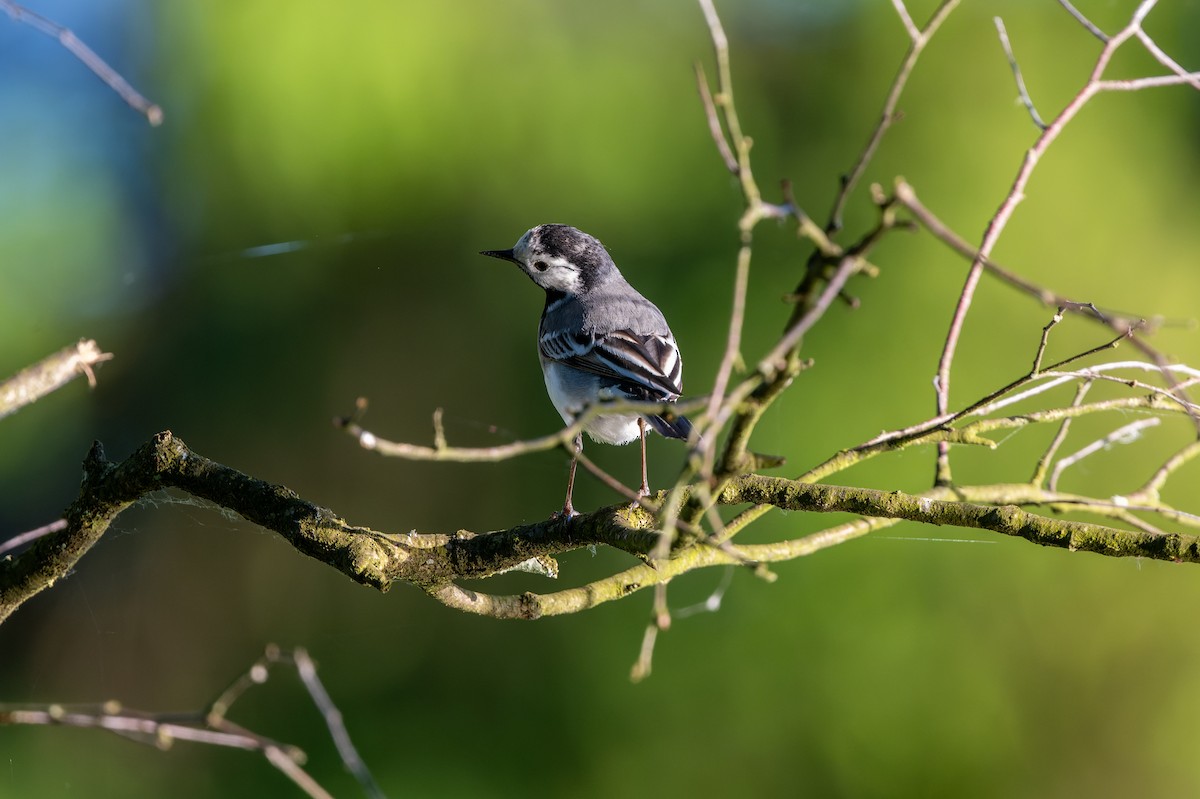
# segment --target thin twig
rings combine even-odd
[[[803,317],[787,331],[771,351],[758,363],[758,371],[769,378],[783,370],[789,352],[795,348],[803,337],[823,316],[825,312],[839,296],[846,282],[857,270],[861,262],[856,256],[847,256],[841,262],[818,299]]]
[[[1171,87],[1181,85],[1191,85],[1196,88],[1200,81],[1200,73],[1188,73],[1183,75],[1173,75],[1153,76],[1134,79],[1100,81],[1096,84],[1098,91],[1140,91],[1145,89]]]
[[[1041,369],[1042,358],[1048,345],[1050,331],[1058,324],[1062,322],[1063,318],[1064,308],[1060,307],[1043,329],[1041,339],[1034,360],[1030,375],[1035,378],[1039,373]]]
[[[447,441],[443,424],[443,409],[439,407],[435,409],[433,415],[434,437],[434,449],[440,451],[447,449]]]
[[[653,655],[659,628],[652,618],[646,625],[638,656],[630,672],[630,681],[637,684],[651,675]]]
[[[1069,0],[1059,0],[1060,5],[1072,15],[1079,23],[1102,43],[1107,43],[1110,37],[1100,29],[1085,16],[1075,8]]]
[[[1173,455],[1157,469],[1145,485],[1131,495],[1141,497],[1145,496],[1157,499],[1159,493],[1172,473],[1185,464],[1200,456],[1200,440],[1191,442]]]
[[[94,340],[82,339],[76,344],[65,348],[20,371],[0,384],[0,418],[7,416],[62,387],[77,377],[85,375],[91,388],[96,386],[94,367],[103,362],[111,359],[113,355],[102,351]]]
[[[843,177],[840,189],[830,213],[827,231],[832,232],[842,229],[844,210],[850,195],[865,172],[886,133],[897,118],[896,109],[911,73],[926,46],[941,25],[958,4],[960,0],[945,0],[933,13],[923,30],[917,30],[906,8],[900,0],[892,0],[909,35],[910,46],[889,90],[879,119],[858,159],[848,174]]]
[[[720,428],[716,424],[722,405],[727,401],[726,390],[735,365],[740,358],[740,344],[743,327],[751,257],[751,246],[743,245],[739,251],[735,275],[733,300],[724,353],[714,381],[710,396],[707,414],[710,424],[703,448],[704,453],[702,474],[711,477],[716,456],[717,434]]]
[[[317,675],[316,666],[306,649],[296,647],[291,653],[291,660],[301,680],[326,724],[329,733],[346,767],[362,786],[367,795],[375,799],[382,799],[385,795],[356,749],[345,726],[343,716]]]
[[[667,602],[667,583],[661,582],[655,586],[652,617],[648,624],[644,634],[638,657],[631,669],[630,678],[632,682],[638,683],[651,675],[653,654],[658,633],[667,631],[670,627],[671,616]]]
[[[34,29],[56,40],[113,90],[132,108],[143,115],[152,126],[159,126],[163,120],[163,112],[160,106],[151,102],[138,92],[117,72],[104,61],[70,30],[9,0],[0,0],[0,9],[8,14],[14,21],[27,24]]]
[[[1191,85],[1195,88],[1200,89],[1200,73],[1190,73],[1163,50],[1152,37],[1139,27],[1137,31],[1138,39],[1147,50],[1158,62],[1166,67],[1185,82]]]
[[[0,543],[0,555],[19,548],[46,535],[63,530],[67,524],[66,519],[60,519],[46,525],[15,536],[5,541]]]
[[[712,98],[715,106],[721,109],[730,142],[737,164],[737,169],[732,171],[739,179],[748,203],[755,210],[761,202],[761,195],[752,173],[749,156],[751,141],[743,134],[734,100],[728,40],[712,0],[698,0],[710,33],[717,67],[718,91]],[[745,233],[745,222],[742,227]]]
[[[1026,108],[1033,122],[1040,130],[1044,130],[1047,126],[1040,116],[1027,89],[1018,63],[1014,53],[1005,27],[1002,18],[997,16],[994,21],[999,37],[1019,92],[1019,99]]]
[[[893,5],[912,42],[917,42],[921,37],[921,32],[917,27],[903,1],[904,0],[892,0]]]
[[[522,455],[547,451],[573,444],[575,438],[594,418],[613,413],[638,412],[646,414],[679,414],[703,408],[708,401],[705,397],[677,403],[655,403],[624,401],[603,402],[588,407],[572,424],[552,434],[490,447],[455,447],[446,445],[444,431],[440,427],[440,415],[435,413],[435,442],[433,446],[427,446],[387,440],[362,427],[360,423],[365,401],[361,399],[357,402],[358,410],[352,417],[336,417],[332,423],[355,438],[361,447],[385,456],[418,461],[475,462],[497,462],[511,459]]]
[[[651,514],[658,514],[662,508],[647,497],[639,495],[637,491],[627,486],[615,477],[600,467],[586,455],[571,448],[569,450],[587,470],[612,490],[639,507]],[[684,521],[677,520],[674,525],[690,534],[700,536],[704,535],[702,530]]]
[[[960,294],[945,340],[935,382],[937,414],[944,414],[948,411],[951,370],[958,342],[985,262],[990,255],[1017,206],[1024,199],[1026,186],[1039,161],[1065,128],[1094,96],[1105,88],[1101,79],[1116,51],[1140,30],[1141,22],[1155,4],[1155,0],[1144,0],[1135,11],[1129,23],[1115,36],[1107,40],[1095,62],[1085,84],[1041,134],[1026,154],[1008,193],[989,222]],[[952,480],[949,462],[949,442],[938,443],[935,484],[948,486]],[[1200,417],[1194,417],[1196,424],[1200,429]]]
[[[1059,376],[1052,371],[1065,365],[1115,347],[1127,336],[1122,335],[1104,343],[1064,359],[1037,373],[1030,372],[997,389],[956,412],[942,414],[898,431],[886,432],[855,448],[855,451],[864,451],[889,442],[908,441],[921,434],[947,425],[967,416],[981,415],[1017,401],[1007,395],[1030,382],[1042,378]],[[1032,395],[1032,392],[1021,397]]]
[[[18,708],[0,705],[0,724],[58,725],[104,729],[134,740],[166,749],[175,741],[184,741],[258,752],[312,799],[332,799],[332,795],[319,785],[300,765],[307,759],[302,750],[250,731],[227,720],[226,715],[236,701],[251,687],[266,682],[271,666],[282,663],[293,666],[323,718],[344,764],[372,799],[383,799],[384,794],[359,756],[344,725],[341,714],[316,674],[315,666],[305,650],[285,651],[271,644],[260,658],[213,701],[205,712],[158,714],[126,709],[116,702],[108,702],[96,709],[68,709],[56,704],[36,709]]]
[[[739,170],[739,166],[736,158],[731,150],[720,121],[711,91],[702,65],[698,61],[695,65],[695,70],[698,88],[711,134],[720,155],[730,173],[737,177]]]
[[[1113,514],[1113,518],[1120,520],[1133,527],[1149,534],[1159,536],[1165,536],[1168,534],[1164,530],[1150,523],[1135,515],[1133,512],[1122,509],[1117,509]]]
[[[226,716],[232,707],[251,687],[265,683],[269,676],[271,667],[282,664],[294,667],[314,705],[320,712],[343,763],[372,799],[383,799],[384,795],[355,748],[345,727],[342,715],[317,675],[315,664],[305,649],[283,650],[271,643],[263,655],[225,689],[210,705],[205,715],[206,722],[213,727],[226,724]]]
[[[1022,413],[1016,416],[982,419],[957,429],[950,429],[947,425],[951,418],[956,420],[969,415],[976,416],[987,410],[994,410],[999,403],[994,403],[966,412],[961,411],[948,417],[937,417],[899,431],[886,433],[856,447],[841,451],[797,478],[800,482],[816,482],[882,453],[917,444],[943,441],[994,446],[994,442],[981,437],[989,431],[1020,428],[1027,425],[1061,421],[1065,419],[1095,413],[1120,411],[1177,412],[1194,415],[1200,408],[1183,403],[1170,391],[1143,383],[1085,371],[1064,373],[1043,372],[1040,378],[1068,378],[1072,380],[1106,380],[1150,392],[1144,396],[1127,397],[1075,406]]]
[[[1103,380],[1119,383],[1135,389],[1146,390],[1170,399],[1186,411],[1190,408],[1195,409],[1195,405],[1182,400],[1173,392],[1141,381],[1111,376],[1105,373],[1121,369],[1138,368],[1148,371],[1161,372],[1156,364],[1137,361],[1126,361],[1090,366],[1079,370],[1062,372],[1052,369],[1040,372],[1035,378],[1046,382],[975,408],[968,415],[977,416],[987,415],[1067,383],[1079,381]],[[1170,365],[1169,370],[1185,373],[1197,371],[1183,364]]]
[[[702,602],[675,610],[673,615],[678,619],[684,619],[702,613],[712,613],[720,610],[724,597],[732,583],[735,569],[731,566],[725,568],[718,584],[706,599]]]
[[[1077,302],[1044,287],[1039,286],[986,258],[981,259],[978,251],[955,233],[919,201],[912,187],[902,180],[896,182],[896,199],[913,213],[919,222],[936,237],[944,242],[961,255],[973,262],[980,260],[988,272],[1004,282],[1029,294],[1045,305],[1062,307],[1103,324],[1120,335],[1146,326],[1144,319],[1133,315],[1098,309],[1094,304]],[[1167,357],[1145,341],[1143,336],[1131,335],[1130,340],[1133,345],[1153,361],[1182,403],[1190,403],[1182,385],[1173,382],[1174,369]],[[1192,414],[1194,423],[1200,430],[1200,414]]]
[[[1039,488],[1044,485],[1050,465],[1069,432],[1073,417],[1066,417],[1060,424],[1059,428],[1051,442],[1036,464],[1034,472],[1030,480],[1030,484]],[[1090,380],[1079,383],[1070,407],[1076,407],[1080,406],[1093,384]]]
[[[1085,446],[1068,456],[1061,458],[1050,473],[1048,487],[1050,491],[1056,491],[1059,478],[1064,471],[1084,459],[1117,443],[1129,443],[1138,438],[1144,429],[1158,425],[1162,422],[1157,416],[1136,420],[1120,427],[1101,438]]]
[[[169,714],[170,721],[138,711],[125,709],[114,701],[97,708],[69,708],[55,703],[43,708],[0,706],[0,724],[17,725],[49,725],[104,729],[135,741],[154,744],[160,748],[169,747],[173,741],[184,741],[260,752],[275,742],[250,733],[238,733],[199,728],[190,723],[179,720],[179,714]]]

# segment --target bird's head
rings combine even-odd
[[[512,249],[480,252],[485,255],[516,263],[538,286],[549,292],[577,295],[585,293],[597,284],[607,281],[611,276],[619,274],[611,258],[599,240],[573,227],[560,224],[543,224],[531,229],[521,236]]]

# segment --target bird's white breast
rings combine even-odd
[[[565,423],[571,424],[590,402],[615,398],[599,390],[600,379],[596,376],[553,361],[543,360],[543,372],[548,395]],[[606,414],[592,419],[585,427],[589,437],[598,442],[619,445],[627,444],[639,437],[638,415],[634,414]]]

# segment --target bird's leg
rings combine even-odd
[[[646,423],[644,418],[639,417],[638,421],[640,437],[641,451],[641,484],[638,490],[638,497],[644,497],[649,496],[650,492],[648,483],[647,468],[646,445]]]
[[[582,452],[583,444],[582,432],[576,438],[574,443],[575,447],[575,454],[572,458],[565,501],[561,512],[554,515],[554,518],[564,518],[569,519],[580,514],[573,507],[572,501],[573,487],[578,461],[578,454]]]

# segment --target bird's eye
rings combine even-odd
[[[540,260],[533,263],[533,267],[539,272],[545,272],[548,268],[549,265],[544,261]]]

